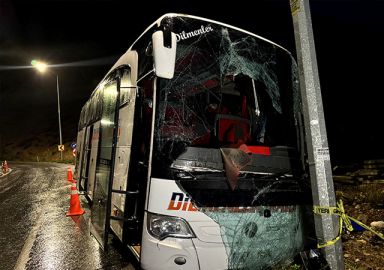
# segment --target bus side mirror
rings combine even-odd
[[[169,27],[165,26],[162,30],[156,32],[152,35],[153,51],[153,55],[155,72],[156,76],[163,78],[169,79],[173,78],[175,68],[176,50],[176,35],[170,31]]]

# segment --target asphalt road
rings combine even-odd
[[[97,242],[89,233],[90,208],[84,196],[79,195],[81,206],[86,212],[80,216],[65,217],[69,210],[71,185],[67,178],[67,165],[51,163],[22,163],[8,162],[8,166],[13,170],[10,174],[0,177],[0,269],[4,270],[13,269],[93,269],[135,269],[137,263],[127,249],[110,234],[108,253],[101,250]]]

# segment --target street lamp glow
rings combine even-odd
[[[40,72],[42,72],[46,69],[47,65],[44,63],[34,60],[32,60],[31,63],[31,65],[35,66]]]
[[[36,66],[40,72],[43,72],[46,68],[46,64],[42,63],[38,63]]]

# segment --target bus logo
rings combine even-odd
[[[168,209],[168,210],[172,210],[191,211],[198,211],[190,200],[190,198],[189,198],[182,193],[179,193],[173,192],[170,203]]]
[[[180,32],[182,33],[176,34],[177,42],[181,40],[183,40],[188,39],[192,37],[197,36],[210,32],[214,30],[211,26],[206,26],[205,28],[202,24],[201,27],[202,28],[189,32],[185,33],[185,31]]]

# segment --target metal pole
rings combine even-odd
[[[59,77],[60,76],[56,75],[57,79],[57,89],[58,105],[58,110],[59,126],[59,131],[60,141],[60,145],[62,145],[62,135],[61,124],[60,107],[59,89]],[[63,159],[63,151],[60,151],[61,157],[61,162]]]
[[[293,19],[297,56],[300,78],[306,136],[313,201],[314,205],[326,207],[335,207],[336,203],[327,138],[326,131],[318,72],[311,18],[310,13],[309,0],[290,0]],[[315,226],[318,242],[324,243],[332,239],[339,234],[340,226],[339,221],[339,217],[334,215],[315,215]],[[321,249],[331,269],[344,269],[344,265],[341,241],[340,240],[331,245]]]

